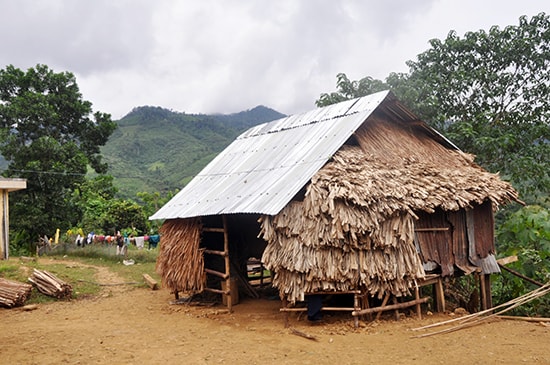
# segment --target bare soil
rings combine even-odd
[[[230,314],[222,304],[210,307],[171,304],[175,298],[165,289],[153,290],[127,285],[104,286],[99,296],[82,300],[39,305],[37,310],[0,309],[0,364],[312,364],[522,364],[550,364],[550,329],[549,324],[497,319],[449,333],[420,338],[414,336],[435,330],[414,331],[419,327],[453,318],[451,314],[424,315],[422,320],[408,315],[397,321],[389,317],[381,321],[361,322],[359,328],[354,328],[350,314],[333,314],[325,316],[325,323],[313,325],[302,317],[292,313],[289,328],[285,328],[279,300],[258,299],[242,299]],[[105,268],[97,268],[97,281],[101,283],[122,283],[121,279]],[[314,338],[310,339],[296,334],[296,330]]]

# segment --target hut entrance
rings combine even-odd
[[[229,251],[229,237],[226,216],[216,216],[209,219],[203,219],[203,225],[202,229],[203,235],[201,243],[205,257],[204,266],[204,270],[207,276],[205,291],[222,294],[224,303],[230,312],[232,311],[232,305],[238,303],[238,290],[235,279],[231,279]]]
[[[258,237],[259,228],[258,215],[250,214],[240,214],[238,215],[208,216],[201,218],[201,229],[200,248],[204,256],[204,272],[206,276],[206,284],[203,290],[222,295],[223,303],[231,311],[233,306],[239,303],[239,289],[242,289],[244,294],[253,298],[259,298],[259,294],[252,284],[249,269],[251,269],[254,278],[259,278],[261,288],[265,286],[270,287],[271,277],[266,275],[263,264],[260,259],[267,243]],[[260,268],[260,273],[254,272],[255,268]]]

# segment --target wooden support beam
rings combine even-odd
[[[210,232],[223,233],[225,232],[224,228],[207,227],[203,227],[202,231],[203,230],[205,232]]]
[[[212,288],[205,287],[204,290],[209,292],[213,292],[213,293],[229,295],[230,294],[230,290],[223,290]]]
[[[230,276],[226,273],[222,273],[218,271],[206,268],[205,267],[204,271],[209,274],[220,277],[221,278],[225,280]]]
[[[386,293],[386,294],[380,307],[385,307],[387,304],[389,300],[391,295],[390,293]],[[382,312],[380,311],[368,311],[362,314],[366,314],[378,312],[378,313],[375,319],[378,320],[380,319]],[[375,308],[370,308],[373,309]]]
[[[204,253],[208,254],[219,255],[217,256],[227,257],[229,255],[227,251],[223,251],[213,250],[206,249],[205,248]]]

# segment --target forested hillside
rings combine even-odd
[[[266,107],[260,106],[238,113],[226,115],[211,115],[178,113],[159,107],[144,106],[136,108],[117,122],[118,127],[101,150],[105,160],[109,165],[109,174],[114,175],[114,183],[124,198],[135,198],[137,192],[164,192],[180,189],[212,159],[236,138],[241,133],[252,126],[283,117],[284,115]]]

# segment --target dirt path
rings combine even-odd
[[[329,316],[325,324],[312,326],[302,319],[291,318],[291,327],[315,337],[316,341],[297,336],[284,327],[278,300],[242,300],[231,314],[226,313],[223,306],[203,307],[170,304],[174,297],[164,289],[154,291],[127,285],[103,286],[102,294],[90,299],[41,305],[37,310],[28,312],[17,309],[0,309],[0,364],[316,364],[463,364],[467,363],[492,364],[550,364],[550,327],[537,323],[500,320],[447,334],[423,338],[414,338],[413,328],[448,319],[449,315],[429,316],[422,320],[407,317],[398,322],[392,320],[366,323],[356,330],[348,316]],[[121,279],[105,268],[97,267],[96,280],[101,283],[122,283]]]

